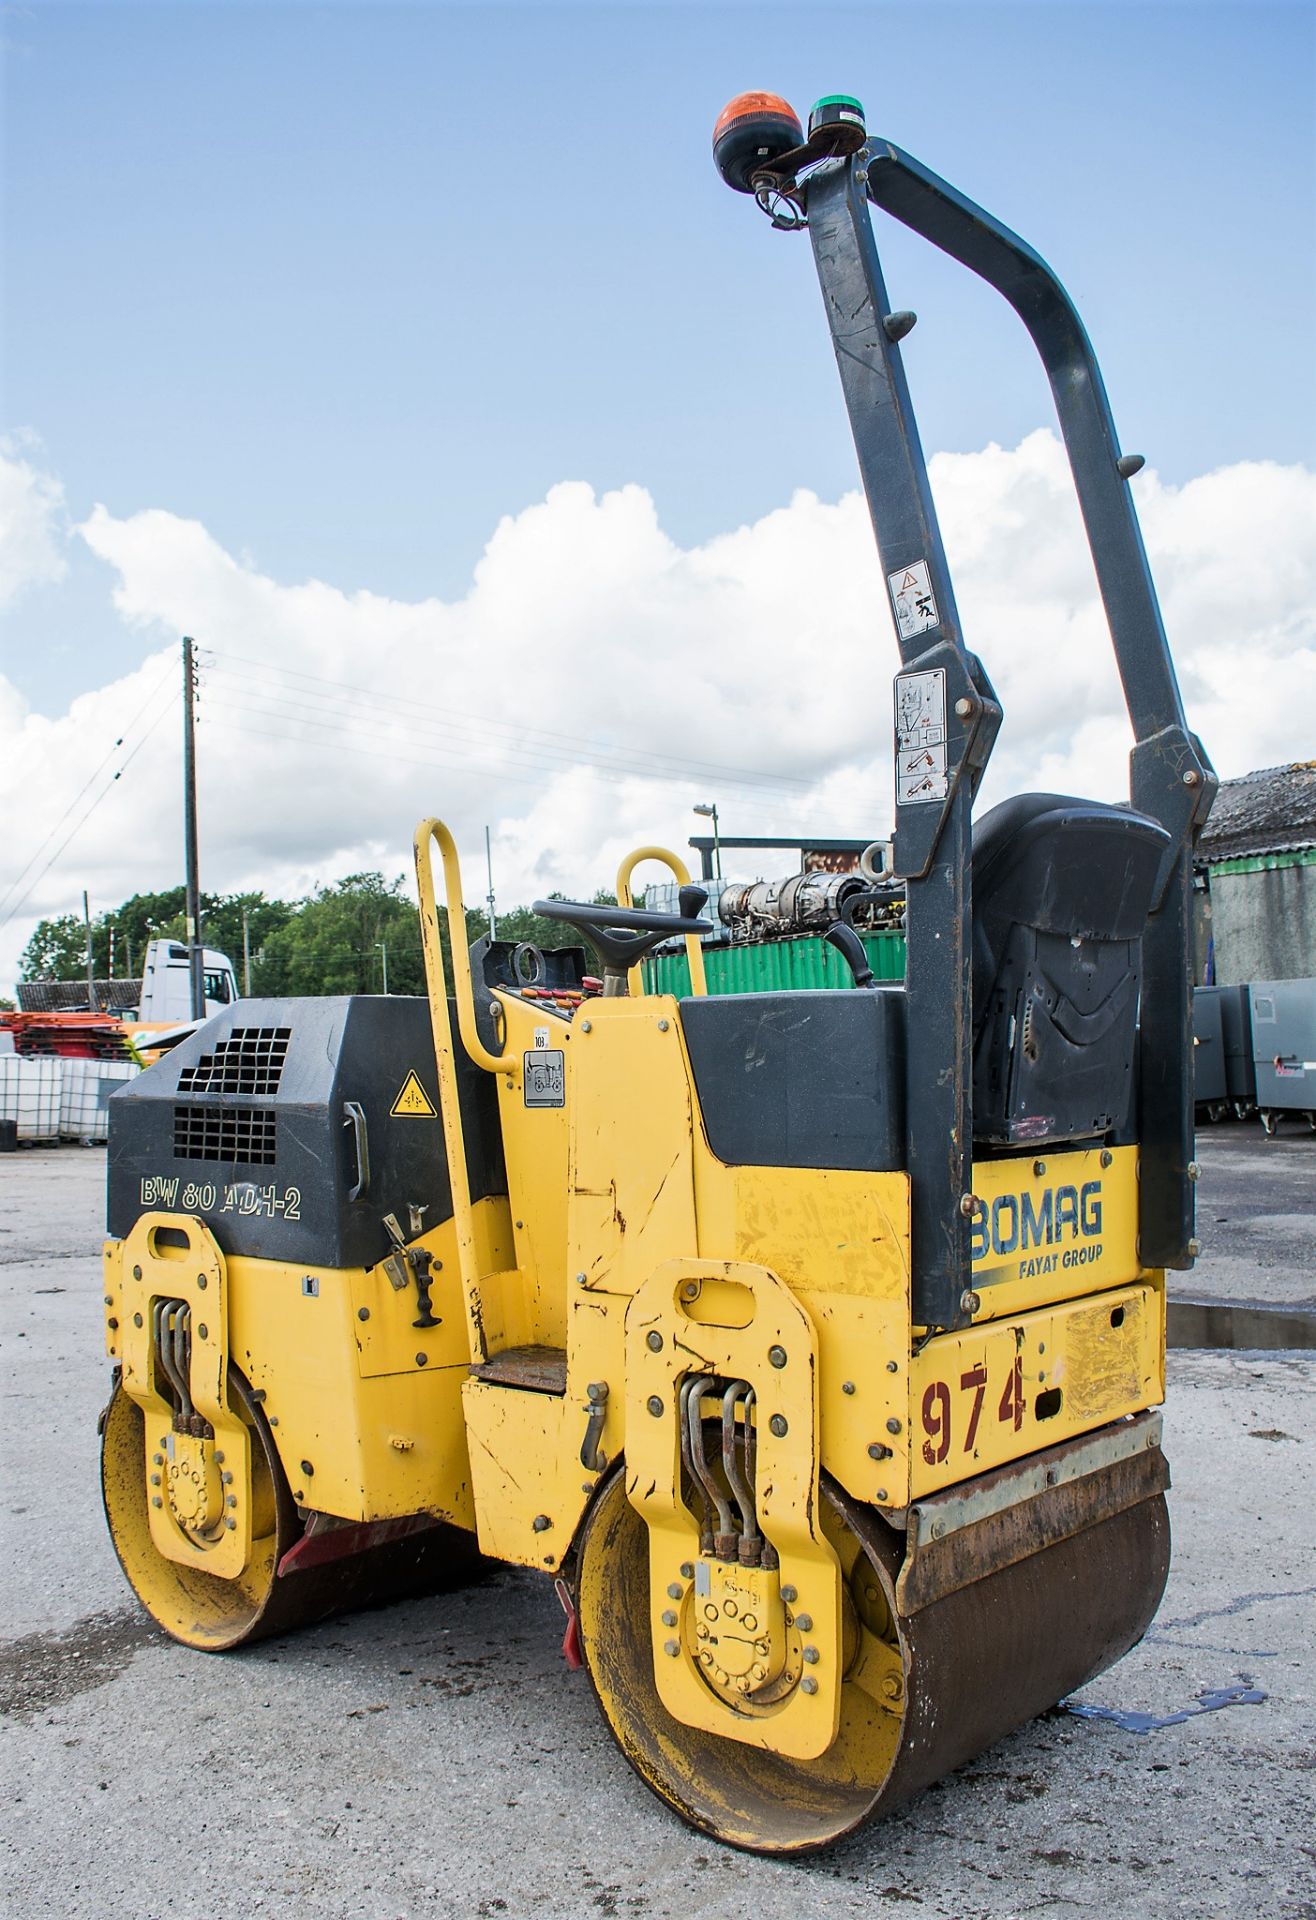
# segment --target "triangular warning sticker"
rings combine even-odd
[[[392,1117],[436,1117],[435,1109],[420,1083],[414,1069],[408,1074],[390,1110]]]
[[[918,582],[914,573],[910,571],[906,571],[902,580],[900,590],[905,590],[909,588],[917,586]]]

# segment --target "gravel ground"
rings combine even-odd
[[[688,1832],[637,1783],[606,1735],[585,1680],[560,1662],[561,1617],[551,1590],[532,1576],[508,1572],[458,1594],[345,1618],[234,1657],[190,1654],[155,1632],[132,1601],[107,1543],[96,1492],[95,1416],[108,1384],[99,1342],[101,1153],[31,1150],[0,1161],[0,1545],[0,1778],[13,1814],[0,1841],[0,1911],[17,1916],[230,1920],[265,1914],[340,1920],[412,1920],[412,1916],[730,1916],[798,1920],[807,1915],[1044,1916],[1248,1916],[1248,1920],[1316,1920],[1316,1583],[1311,1520],[1316,1492],[1316,1356],[1290,1353],[1172,1353],[1167,1417],[1176,1554],[1163,1610],[1145,1642],[1079,1698],[1090,1704],[1160,1716],[1195,1706],[1204,1689],[1247,1688],[1265,1695],[1140,1734],[1112,1721],[1055,1714],[1024,1729],[888,1822],[808,1863],[776,1864],[732,1853]],[[1311,1299],[1313,1146],[1305,1164],[1282,1136],[1260,1155],[1220,1127],[1202,1141],[1205,1256],[1191,1282],[1291,1301]]]

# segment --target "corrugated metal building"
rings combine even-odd
[[[821,936],[808,934],[755,943],[709,946],[704,953],[708,993],[721,994],[827,988],[852,989],[854,978],[846,961]],[[882,931],[860,935],[876,980],[903,981],[905,964],[905,939],[902,932]],[[689,966],[683,950],[656,954],[642,962],[648,991],[686,996],[690,991]]]
[[[1209,940],[1199,940],[1199,978],[1210,978],[1205,961],[1212,956],[1216,984],[1316,977],[1316,760],[1257,771],[1222,783],[1197,853],[1207,883],[1203,900]]]

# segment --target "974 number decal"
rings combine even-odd
[[[952,1444],[952,1396],[950,1383],[934,1379],[926,1388],[922,1397],[921,1414],[925,1438],[922,1444],[922,1456],[929,1466],[939,1465],[947,1460]],[[967,1413],[962,1440],[962,1452],[973,1453],[987,1396],[988,1372],[985,1362],[980,1362],[960,1375],[959,1390],[967,1399]],[[996,1408],[996,1419],[1017,1433],[1022,1427],[1025,1411],[1021,1355],[1015,1354]]]

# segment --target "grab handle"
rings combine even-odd
[[[666,866],[680,886],[688,886],[691,881],[689,870],[680,856],[660,846],[648,845],[636,849],[624,858],[619,868],[616,887],[618,904],[627,909],[634,907],[631,879],[636,867],[646,860],[655,860]],[[707,988],[703,951],[700,936],[688,933],[684,938],[693,996],[706,996]],[[636,995],[643,991],[639,965],[629,970],[628,983],[631,994]]]
[[[370,1181],[370,1171],[367,1122],[364,1110],[357,1101],[347,1101],[343,1103],[344,1125],[352,1130],[356,1172],[356,1179],[348,1189],[347,1200],[354,1203],[368,1192]]]
[[[420,908],[420,919],[431,1024],[435,1049],[439,1096],[471,1364],[480,1365],[489,1357],[481,1291],[481,1261],[476,1239],[447,984],[440,936],[432,863],[432,842],[437,840],[443,857],[450,930],[458,926],[463,937],[450,940],[461,1043],[471,1059],[487,1071],[506,1074],[510,1085],[520,1069],[519,1057],[501,1059],[484,1048],[476,1030],[469,955],[464,941],[465,923],[458,857],[451,833],[441,821],[431,817],[420,822],[413,837]]]
[[[448,827],[435,817],[420,822],[415,835],[415,857],[427,978],[432,1006],[437,991],[447,999],[430,843],[438,842],[443,865],[453,979],[461,1042],[470,1059],[488,1072],[516,1076],[521,1065],[515,1056],[497,1056],[484,1045],[477,1029],[458,852]]]

